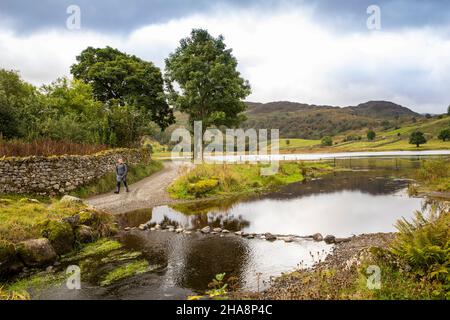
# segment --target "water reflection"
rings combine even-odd
[[[173,207],[161,206],[140,213],[144,218],[139,220],[141,224],[146,220],[156,224],[181,226],[186,229],[197,229],[207,226],[225,228],[232,231],[241,230],[251,233],[263,233],[309,235],[317,232],[339,236],[349,236],[355,234],[378,232],[389,232],[394,231],[394,222],[401,217],[410,217],[414,211],[421,209],[421,199],[407,197],[406,189],[410,180],[404,179],[394,179],[383,176],[383,172],[341,172],[313,181],[288,185],[278,192],[260,196],[255,196],[245,200],[209,201],[178,205]],[[134,217],[126,223],[133,222]],[[131,216],[137,215],[135,211]]]

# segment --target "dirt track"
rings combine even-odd
[[[168,161],[164,163],[164,168],[160,171],[129,186],[130,192],[126,193],[122,187],[120,194],[115,194],[112,192],[88,198],[86,202],[90,205],[102,210],[117,214],[129,211],[135,210],[173,203],[177,201],[169,197],[169,195],[166,190],[169,185],[178,175],[182,164],[176,162]]]

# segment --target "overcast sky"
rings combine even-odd
[[[326,0],[306,1],[234,0],[222,1],[200,0],[127,0],[42,0],[38,1],[0,0],[0,68],[19,70],[24,79],[38,86],[69,74],[69,67],[75,60],[75,56],[88,46],[102,47],[108,45],[153,62],[164,69],[164,58],[176,48],[180,39],[189,35],[191,28],[206,28],[215,36],[222,34],[239,62],[239,69],[252,86],[253,93],[247,100],[263,102],[286,100],[309,103],[347,106],[371,100],[390,100],[420,112],[442,113],[450,103],[450,1],[391,0],[352,0],[344,1]],[[66,12],[69,5],[78,5],[81,11],[81,30],[69,30],[65,22],[70,15]],[[381,30],[367,29],[367,7],[377,5],[381,10]]]

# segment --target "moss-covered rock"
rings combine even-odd
[[[26,266],[33,267],[37,267],[46,265],[51,264],[57,259],[57,255],[49,240],[46,238],[41,238],[39,239],[34,239],[21,242],[16,246],[16,250],[19,256]]]
[[[0,240],[0,275],[2,275],[8,272],[12,263],[16,260],[16,252],[14,244],[8,241],[4,240]]]
[[[88,243],[94,241],[97,236],[95,231],[90,227],[85,225],[79,225],[75,230],[75,236],[76,240],[80,243]]]
[[[57,254],[62,254],[67,253],[73,250],[74,241],[74,237],[73,230],[71,226],[68,222],[62,221],[48,220],[44,225],[41,232],[42,236],[48,239],[52,245]]]
[[[210,191],[211,191],[219,185],[219,181],[215,179],[205,179],[194,183],[190,183],[187,188],[188,193],[197,196],[195,197],[199,197],[205,194]]]
[[[92,226],[98,223],[98,219],[97,215],[95,211],[90,211],[84,210],[86,211],[81,211],[79,214],[79,224],[83,225]]]

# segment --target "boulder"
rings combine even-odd
[[[264,234],[266,240],[270,241],[274,241],[278,238],[276,236],[272,235],[273,234],[267,232],[267,233]]]
[[[66,195],[61,198],[60,202],[66,204],[82,204],[83,202],[83,200],[79,198],[73,196],[67,195]]]
[[[340,243],[347,242],[351,241],[352,238],[350,237],[348,238],[335,238],[335,242],[336,244]]]
[[[210,233],[211,229],[210,226],[207,226],[205,227],[200,230],[201,232],[207,234],[205,233]]]
[[[311,236],[312,237],[314,241],[323,241],[323,237],[322,234],[318,233],[316,233]]]
[[[62,221],[69,223],[72,227],[73,228],[74,228],[78,225],[80,220],[80,216],[79,214],[75,214],[75,215],[63,218]]]
[[[68,222],[52,220],[48,220],[44,225],[41,231],[41,235],[49,240],[57,254],[61,255],[69,252],[73,250],[74,241],[74,237],[73,230],[71,226]]]
[[[139,230],[143,231],[147,229],[147,226],[144,224],[140,224],[138,227]]]
[[[1,275],[9,273],[11,267],[16,261],[16,250],[14,244],[8,241],[4,240],[0,240],[0,275]]]
[[[326,235],[324,239],[325,243],[330,244],[336,243],[335,242],[336,239],[335,236],[331,235]]]
[[[230,233],[230,231],[226,229],[224,229],[223,228],[222,233]]]
[[[174,232],[178,233],[182,233],[184,229],[182,228],[178,228],[174,230],[176,231]]]
[[[222,228],[216,227],[218,228],[214,228],[213,231],[217,233],[218,233],[222,232]]]
[[[50,242],[47,238],[41,238],[39,239],[34,239],[21,242],[17,245],[16,250],[19,256],[26,266],[31,267],[36,267],[48,265],[54,263],[57,257],[57,255]]]
[[[156,224],[154,228],[156,229],[154,230],[160,230],[161,228],[162,227],[158,224]]]
[[[90,227],[85,225],[79,225],[75,230],[75,237],[78,242],[83,243],[88,243],[94,241],[96,237],[95,234],[94,230]]]
[[[236,235],[241,236],[243,233],[243,231],[237,231],[233,233]]]

